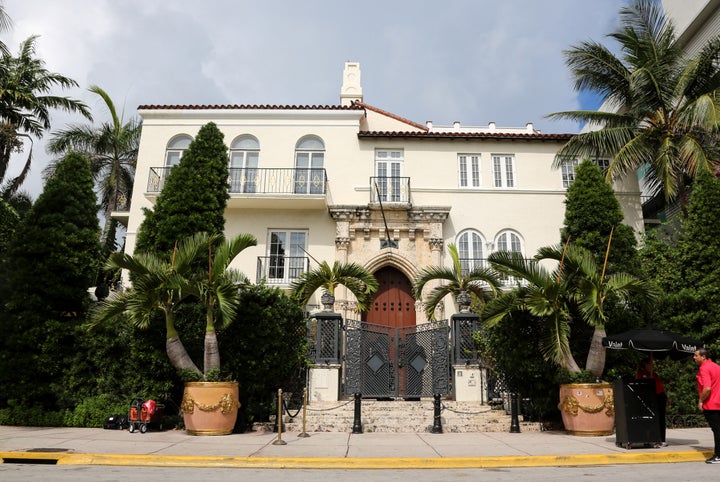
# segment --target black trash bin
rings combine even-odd
[[[634,445],[651,446],[661,443],[657,404],[655,394],[655,379],[618,378],[613,384],[616,432],[616,446],[630,449]]]

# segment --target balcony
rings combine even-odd
[[[464,275],[476,268],[491,268],[487,258],[459,258],[460,263],[463,275]],[[512,288],[518,285],[526,285],[527,283],[524,279],[500,273],[495,273],[497,274],[502,288]],[[484,287],[488,287],[487,283],[483,282],[478,283]],[[526,259],[527,261],[531,261],[531,259]]]
[[[383,206],[406,206],[410,205],[410,177],[370,177],[370,204],[383,204]]]
[[[272,203],[271,208],[309,209],[326,207],[327,177],[325,169],[311,168],[300,169],[290,168],[229,168],[228,190],[230,197],[227,207],[236,208],[268,208],[267,200],[272,199],[278,201]],[[165,180],[169,172],[170,167],[152,167],[150,171],[147,189],[147,193],[151,196],[162,191]]]
[[[309,257],[266,256],[257,258],[257,264],[256,283],[264,282],[266,285],[287,287],[303,273],[309,270]]]
[[[110,214],[111,218],[116,220],[126,227],[128,223],[130,210],[130,199],[131,193],[118,193],[111,202],[112,208]]]

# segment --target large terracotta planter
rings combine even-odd
[[[586,436],[599,436],[612,434],[614,429],[614,399],[612,385],[608,383],[588,383],[584,384],[565,384],[560,386],[560,402],[558,406],[561,412],[563,423],[568,434]]]
[[[186,430],[191,435],[224,435],[232,433],[237,417],[237,413],[240,406],[238,396],[238,382],[186,382],[181,406]]]

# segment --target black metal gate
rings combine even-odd
[[[445,320],[398,328],[372,324],[348,319],[345,323],[345,395],[361,393],[364,398],[378,398],[399,397],[408,398],[431,397],[436,394],[449,394],[450,377],[448,324]]]

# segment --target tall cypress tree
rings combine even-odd
[[[136,252],[151,251],[159,254],[171,252],[175,243],[198,232],[224,233],[224,212],[229,198],[227,181],[229,174],[227,148],[223,141],[223,135],[214,123],[208,123],[200,129],[195,139],[184,153],[179,164],[171,169],[162,191],[158,197],[154,210],[145,210],[145,218],[140,227],[135,248]]]
[[[601,266],[604,262],[611,230],[613,234],[606,272],[621,271],[638,275],[640,266],[636,250],[636,241],[632,228],[622,223],[624,216],[619,202],[612,188],[605,180],[599,167],[589,160],[585,160],[575,167],[575,181],[567,188],[565,218],[561,238],[564,244],[570,236],[572,243],[586,248],[594,255]]]
[[[35,203],[19,225],[10,243],[7,270],[8,287],[7,312],[2,321],[2,329],[4,344],[0,361],[0,377],[4,400],[13,399],[24,404],[40,404],[47,408],[54,408],[53,384],[59,383],[67,363],[67,352],[74,348],[73,331],[83,318],[89,304],[88,288],[94,284],[100,252],[99,236],[100,230],[97,214],[98,206],[89,164],[81,155],[70,153],[62,160]]]

